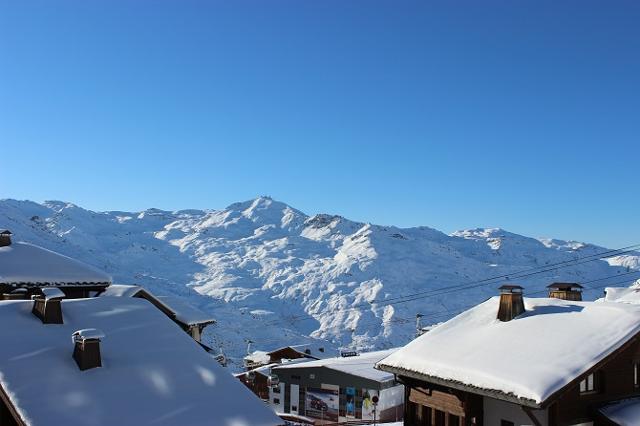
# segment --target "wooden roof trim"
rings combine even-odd
[[[0,399],[7,407],[12,416],[18,425],[19,426],[27,426],[27,424],[18,412],[16,408],[0,383]]]
[[[400,376],[405,376],[410,378],[443,386],[458,390],[481,395],[501,400],[536,409],[541,408],[540,404],[533,400],[519,397],[513,394],[503,392],[498,390],[479,387],[452,380],[444,379],[434,376],[426,375],[409,370],[396,367],[382,365],[380,369],[386,371],[393,373]]]

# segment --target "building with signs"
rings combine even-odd
[[[373,369],[377,362],[393,353],[394,349],[361,354],[345,353],[347,356],[304,362],[284,363],[271,369],[271,386],[269,392],[269,404],[279,413],[290,415],[299,415],[315,419],[317,424],[332,423],[360,419],[364,420],[397,421],[402,419],[403,411],[404,388],[396,382],[393,374]]]

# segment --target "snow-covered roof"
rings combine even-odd
[[[275,371],[279,369],[294,369],[305,368],[322,367],[361,377],[380,382],[385,382],[394,379],[394,374],[375,369],[374,367],[376,363],[390,355],[398,349],[391,349],[359,354],[361,355],[346,357],[339,357],[281,365],[272,369]]]
[[[270,357],[268,352],[264,351],[257,350],[248,355],[244,357],[244,360],[255,364],[266,364],[270,362]]]
[[[249,390],[226,371],[191,338],[176,327],[174,323],[155,307],[143,299],[106,297],[62,301],[65,323],[60,325],[45,325],[31,313],[32,301],[0,301],[0,321],[3,325],[2,340],[0,347],[0,383],[26,424],[35,426],[52,424],[108,426],[121,423],[153,425],[278,425],[283,422]],[[101,343],[102,367],[81,371],[72,357],[73,347],[71,337],[74,332],[87,328],[99,328],[105,335]]]
[[[171,296],[155,296],[161,303],[170,309],[174,313],[177,320],[188,325],[192,325],[215,322],[214,318],[210,315],[198,309],[179,298]]]
[[[30,244],[22,242],[16,242],[9,246],[0,247],[0,284],[58,285],[97,284],[103,284],[112,282],[110,276],[87,264],[52,251]]]
[[[212,323],[216,320],[210,315],[198,309],[179,298],[171,296],[157,296],[140,286],[134,285],[129,285],[115,284],[108,287],[100,296],[129,297],[134,297],[144,291],[146,295],[160,304],[166,309],[174,314],[176,320],[184,324],[192,325]]]
[[[328,356],[328,348],[326,343],[322,342],[320,343],[307,343],[303,344],[291,345],[279,348],[268,352],[268,354],[272,354],[284,349],[290,348],[305,356],[310,356],[318,359],[327,358]]]
[[[622,426],[637,426],[640,420],[640,398],[630,398],[606,405],[599,410],[604,416],[616,424]]]
[[[605,290],[605,295],[604,299],[599,299],[604,301],[625,303],[640,304],[640,280],[639,280],[629,287],[607,287]]]
[[[525,298],[526,312],[508,322],[501,322],[496,319],[500,297],[494,297],[463,313],[416,339],[378,363],[378,367],[388,371],[433,381],[444,380],[448,383],[497,393],[502,396],[519,398],[524,405],[538,405],[620,347],[640,331],[640,306],[615,303],[577,302],[546,298]]]

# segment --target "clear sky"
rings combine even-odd
[[[341,214],[351,219],[403,226],[428,225],[447,232],[470,227],[499,227],[532,236],[584,240],[616,247],[639,242],[640,73],[640,1],[401,1],[318,0],[148,1],[139,0],[25,1],[0,0],[0,198],[61,199],[95,210],[218,208],[265,193],[311,214],[321,212]]]

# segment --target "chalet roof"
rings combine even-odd
[[[110,276],[87,264],[41,247],[23,242],[18,242],[8,246],[0,247],[0,284],[10,284],[32,286],[36,286],[96,284],[107,284],[111,282]]]
[[[599,409],[599,412],[615,424],[622,426],[633,426],[638,424],[638,419],[640,419],[640,398],[630,398],[609,404]]]
[[[6,229],[0,229],[0,235],[12,235],[12,232],[10,230]]]
[[[398,348],[386,350],[371,352],[349,357],[340,357],[328,358],[320,360],[292,363],[285,363],[273,368],[273,371],[277,373],[278,370],[321,367],[353,375],[380,382],[385,382],[394,380],[394,374],[383,371],[374,369],[376,363],[390,355]]]
[[[123,415],[127,424],[196,426],[213,424],[271,426],[282,424],[281,420],[243,385],[224,369],[193,340],[160,311],[145,300],[134,298],[99,297],[86,299],[62,300],[65,324],[45,325],[31,313],[32,301],[0,301],[0,322],[3,326],[0,348],[0,386],[27,425],[61,424],[71,426],[82,425],[107,426],[123,423]],[[89,328],[100,329],[104,335],[100,345],[103,367],[81,372],[72,357],[73,347],[71,336],[75,331]]]
[[[304,344],[292,345],[281,347],[271,351],[267,352],[267,355],[270,355],[286,349],[291,349],[305,356],[312,357],[318,359],[322,359],[328,357],[328,353],[329,349],[325,343],[308,343]]]
[[[605,298],[600,300],[611,302],[616,302],[634,304],[640,304],[640,280],[637,280],[632,286],[628,287],[607,287],[605,290]]]
[[[173,296],[158,296],[138,285],[129,285],[115,284],[108,287],[100,296],[131,297],[135,297],[139,295],[144,291],[146,298],[150,298],[161,305],[167,310],[171,312],[177,321],[188,325],[209,324],[216,321],[210,314],[205,313],[181,299]]]
[[[463,389],[532,406],[540,406],[555,393],[622,346],[640,331],[640,306],[628,305],[618,303],[565,301],[553,298],[524,298],[526,312],[506,323],[496,320],[500,297],[493,297],[416,339],[378,363],[378,368],[394,373]]]

